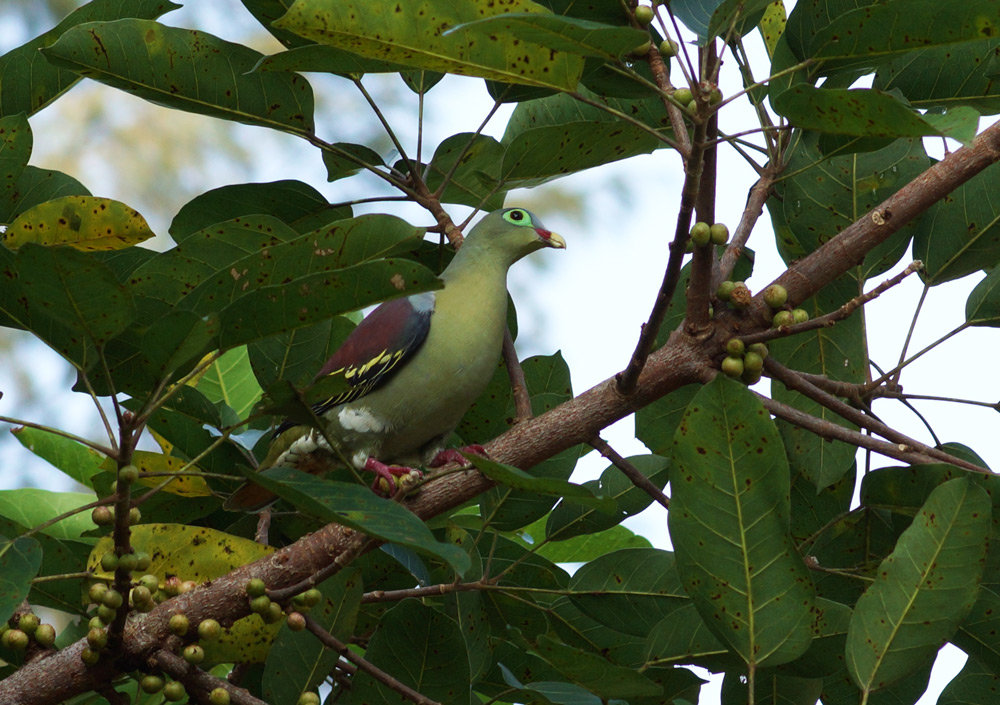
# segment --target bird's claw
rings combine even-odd
[[[398,491],[408,489],[424,476],[419,470],[406,466],[388,465],[370,457],[366,460],[365,470],[375,473],[375,478],[370,488],[378,494],[390,497],[395,496]]]
[[[483,445],[473,444],[465,446],[460,449],[451,448],[440,451],[433,459],[428,466],[434,468],[453,463],[463,465],[467,465],[470,463],[461,452],[489,459],[489,456]]]

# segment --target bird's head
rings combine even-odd
[[[510,264],[530,253],[545,247],[564,249],[567,243],[561,236],[545,228],[539,219],[528,210],[514,207],[494,211],[483,218],[470,232],[462,249],[468,248],[483,252],[490,252],[503,258]]]

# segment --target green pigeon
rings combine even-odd
[[[394,493],[398,478],[414,473],[413,465],[439,465],[462,457],[453,451],[444,451],[444,442],[492,378],[500,358],[507,317],[506,275],[511,265],[539,248],[566,248],[562,237],[546,229],[535,215],[522,208],[507,208],[489,213],[473,228],[441,276],[443,288],[385,302],[364,319],[319,370],[316,381],[335,375],[348,384],[348,390],[312,407],[324,426],[325,435],[314,427],[287,423],[280,426],[260,469],[284,465],[316,474],[332,469],[345,459],[358,469],[373,472]],[[235,511],[259,511],[277,499],[274,494],[249,480],[227,499],[224,508]]]

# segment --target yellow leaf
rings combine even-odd
[[[179,475],[164,487],[164,491],[181,496],[209,496],[213,494],[203,478],[188,473],[199,473],[200,469],[179,458],[148,451],[134,451],[132,462],[141,472],[137,483],[149,487],[157,487],[167,479],[166,474],[177,473],[183,470],[185,474]],[[156,472],[155,476],[148,475]]]
[[[2,235],[3,242],[9,249],[16,249],[25,243],[35,243],[45,245],[69,245],[82,251],[116,250],[132,246],[153,236],[144,218],[135,210],[120,202],[110,199],[87,196],[67,196],[39,204],[18,215]]]
[[[769,57],[773,57],[774,48],[784,31],[787,18],[783,0],[774,0],[776,1],[768,5],[760,22],[759,27],[766,46]]]
[[[259,559],[273,552],[275,548],[210,528],[175,524],[141,524],[132,528],[131,543],[135,552],[148,552],[152,562],[145,573],[158,576],[161,587],[166,578],[175,576],[184,581],[193,581],[200,584],[220,577],[243,565]],[[266,625],[257,614],[239,620],[216,640],[200,642],[210,662],[252,662],[263,661],[280,627],[280,623]],[[101,557],[114,547],[111,536],[99,540],[88,558],[87,566],[97,579],[108,581],[113,580],[113,574],[102,570],[100,564]]]

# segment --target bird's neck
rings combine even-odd
[[[505,291],[507,272],[511,263],[500,257],[493,256],[482,248],[466,245],[459,249],[449,265],[441,274],[441,278],[447,286],[453,286],[459,282],[467,282],[480,288],[484,287],[488,284],[493,285],[499,282]]]

